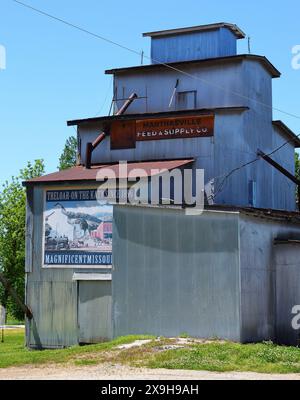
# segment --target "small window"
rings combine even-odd
[[[196,99],[197,91],[186,91],[182,92],[178,92],[177,94],[176,101],[176,110],[182,110],[195,109],[196,107]]]

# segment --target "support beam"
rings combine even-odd
[[[298,197],[298,207],[300,211],[300,180],[296,178],[296,177],[266,154],[262,151],[259,148],[257,151],[257,155],[264,159],[267,162],[284,175],[294,183],[297,185]]]
[[[292,174],[278,163],[271,158],[263,152],[262,151],[258,149],[257,154],[257,155],[261,157],[271,165],[284,175],[294,182],[296,185],[300,186],[300,180],[298,179]]]

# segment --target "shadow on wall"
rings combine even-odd
[[[31,333],[34,339],[35,346],[34,347],[39,350],[40,350],[43,348],[41,340],[38,332],[37,325],[34,318],[33,318],[28,322],[29,324],[29,329],[30,333],[29,338],[31,338]],[[30,346],[30,343],[29,344]]]

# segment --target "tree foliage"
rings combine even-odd
[[[77,147],[78,143],[77,142],[77,138],[74,136],[70,136],[66,141],[65,146],[61,155],[59,159],[59,167],[58,165],[59,170],[64,170],[76,165],[77,157]]]
[[[44,164],[43,160],[36,160],[33,164],[29,162],[25,168],[21,170],[19,176],[11,178],[11,181],[6,181],[0,193],[0,270],[12,285],[21,299],[24,299],[25,255],[25,224],[26,202],[26,192],[21,182],[44,174]],[[0,284],[0,301],[11,313],[15,318],[19,319],[24,318],[23,313]]]

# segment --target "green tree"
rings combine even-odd
[[[77,138],[74,136],[70,136],[66,141],[65,146],[61,155],[59,159],[59,167],[58,165],[59,170],[64,170],[76,165],[77,157],[77,147],[78,143],[77,142]]]
[[[33,164],[29,162],[25,168],[21,170],[19,176],[11,178],[11,181],[6,181],[0,193],[0,270],[15,290],[20,298],[24,300],[25,272],[25,225],[26,203],[26,192],[21,182],[35,177],[40,176],[44,173],[44,164],[43,160],[36,160]],[[0,284],[0,301],[16,319],[24,319],[23,313],[15,302]]]

